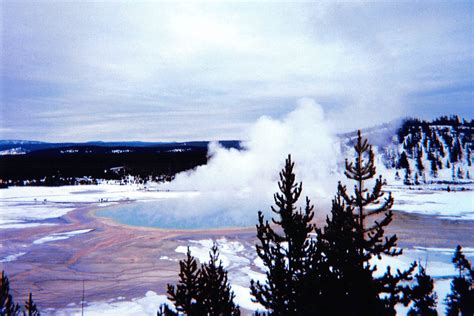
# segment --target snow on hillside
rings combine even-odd
[[[13,148],[5,150],[0,151],[0,156],[7,155],[19,155],[26,154],[27,152],[26,150],[21,147],[15,147],[17,148]]]
[[[379,144],[375,147],[379,164],[383,164],[385,168],[391,171],[390,183],[410,185],[451,182],[453,184],[473,183],[474,171],[472,152],[473,147],[472,138],[474,131],[471,122],[461,121],[458,117],[442,118],[429,122],[414,119],[406,120],[392,139],[384,144]]]

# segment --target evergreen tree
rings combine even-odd
[[[227,272],[222,265],[222,261],[218,259],[219,255],[217,246],[215,243],[209,252],[210,260],[202,265],[201,270],[201,277],[199,278],[200,294],[198,299],[202,305],[206,315],[240,315],[239,307],[234,304],[233,300],[235,296],[231,289],[228,279]]]
[[[409,167],[405,169],[404,184],[407,185],[411,185],[413,183],[411,175],[411,171]]]
[[[461,160],[462,158],[462,146],[459,138],[458,136],[451,147],[450,156],[451,163],[455,163]]]
[[[251,292],[257,302],[264,306],[273,315],[300,315],[315,311],[318,304],[318,286],[317,269],[320,258],[315,241],[311,239],[309,234],[315,231],[315,227],[311,222],[314,216],[313,207],[307,197],[304,211],[297,209],[296,204],[302,192],[302,184],[295,181],[295,175],[293,171],[294,165],[289,154],[283,169],[280,173],[280,180],[278,184],[280,192],[274,195],[275,206],[270,207],[276,215],[276,219],[272,218],[273,223],[279,227],[274,229],[265,218],[260,210],[258,214],[257,235],[259,242],[256,247],[257,253],[267,268],[265,284],[251,280]]]
[[[215,243],[209,252],[210,260],[206,263],[202,264],[198,270],[196,260],[191,254],[188,248],[186,259],[180,261],[180,280],[176,287],[172,285],[168,284],[168,298],[176,304],[176,308],[178,312],[173,311],[166,305],[161,305],[157,313],[158,316],[172,316],[180,314],[191,315],[206,315],[210,316],[225,315],[233,316],[240,315],[239,307],[234,304],[233,300],[235,296],[231,290],[228,280],[227,272],[222,265],[222,262],[218,259],[219,255],[217,246]]]
[[[431,175],[435,178],[439,177],[438,176],[438,165],[436,160],[434,159],[433,158],[430,162],[431,166]]]
[[[10,316],[14,316],[19,314],[19,305],[14,303],[12,295],[10,293],[9,282],[8,278],[4,272],[3,270],[2,272],[0,288],[0,315]]]
[[[35,303],[34,302],[32,298],[32,294],[30,291],[29,296],[27,301],[25,301],[25,304],[23,312],[23,316],[40,316],[40,314]]]
[[[471,150],[469,145],[467,143],[466,146],[466,158],[468,166],[471,166],[472,165],[471,156]]]
[[[418,267],[418,272],[415,276],[416,283],[411,287],[408,297],[413,304],[408,313],[408,316],[437,316],[437,312],[436,308],[437,304],[437,295],[433,292],[434,288],[433,280],[430,276],[426,274],[425,268],[419,263]]]
[[[177,311],[191,316],[196,308],[196,301],[198,298],[198,282],[201,273],[196,260],[191,254],[189,247],[188,247],[186,259],[179,262],[180,267],[179,280],[176,286],[168,284],[167,289],[168,297],[174,304]]]
[[[405,169],[409,168],[409,164],[407,155],[405,151],[403,151],[400,156],[397,166],[398,169],[406,168]]]
[[[422,159],[423,159],[423,152],[421,148],[418,152],[416,163],[416,165],[419,177],[420,176],[422,176],[424,172],[424,167]]]
[[[393,203],[393,199],[390,194],[384,198],[383,186],[385,182],[381,176],[375,179],[375,183],[370,192],[366,186],[366,181],[374,177],[376,173],[373,151],[367,140],[363,139],[359,130],[357,142],[354,147],[355,151],[355,162],[346,162],[346,168],[345,175],[356,182],[354,189],[354,195],[349,195],[345,186],[339,184],[337,194],[333,202],[331,219],[327,219],[327,225],[321,236],[324,253],[330,267],[332,281],[330,290],[335,292],[327,294],[329,303],[336,310],[331,314],[340,315],[395,315],[395,304],[401,303],[408,290],[401,282],[411,280],[411,275],[417,263],[415,263],[406,271],[399,271],[393,276],[390,266],[381,278],[373,275],[377,268],[369,263],[371,259],[382,255],[393,256],[401,255],[402,251],[396,248],[397,242],[396,235],[385,237],[385,228],[391,223],[393,216],[391,209]]]
[[[452,261],[458,272],[458,276],[454,278],[451,284],[451,293],[446,298],[447,309],[446,311],[448,316],[453,316],[461,314],[463,316],[474,315],[474,294],[473,275],[474,273],[470,263],[462,252],[462,247],[458,244],[454,255]]]

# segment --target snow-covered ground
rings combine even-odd
[[[466,190],[449,192],[441,189],[440,185],[436,186],[433,185],[429,186],[422,186],[409,189],[405,187],[389,186],[388,189],[393,195],[395,202],[392,209],[409,213],[413,213],[436,216],[444,219],[461,220],[474,220],[474,185],[466,185],[462,187]]]
[[[82,229],[84,230],[66,231],[68,232],[55,233],[40,238],[33,241],[33,244],[43,244],[49,242],[68,239],[77,235],[83,234],[92,231],[92,229]]]
[[[56,225],[48,220],[59,218],[78,207],[90,205],[101,207],[109,206],[120,202],[129,201],[150,201],[161,199],[175,198],[190,195],[196,194],[196,192],[174,192],[151,190],[147,187],[142,185],[126,185],[108,184],[104,183],[99,185],[48,187],[12,187],[0,190],[0,229],[17,228],[25,228],[46,225]]]

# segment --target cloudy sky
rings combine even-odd
[[[328,2],[151,2],[139,3],[108,1],[31,1],[2,1],[0,139],[31,139],[48,141],[127,140],[157,141],[211,139],[241,139],[252,123],[264,115],[279,119],[292,111],[301,98],[310,98],[321,105],[329,122],[340,130],[367,126],[406,115],[430,118],[438,115],[455,113],[473,119],[474,6],[472,1],[367,2],[359,1],[342,3]]]

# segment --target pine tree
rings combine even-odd
[[[264,306],[269,312],[275,315],[299,315],[314,311],[318,304],[318,281],[316,268],[321,257],[317,252],[316,242],[308,235],[315,231],[315,227],[311,222],[314,216],[313,207],[307,197],[304,211],[297,209],[296,204],[302,192],[302,184],[295,181],[295,175],[293,171],[294,165],[289,154],[283,169],[280,173],[280,180],[278,184],[280,192],[274,195],[275,206],[270,207],[276,215],[276,219],[272,218],[273,223],[278,227],[273,228],[260,210],[258,214],[257,235],[259,242],[256,247],[257,253],[267,268],[265,284],[251,280],[251,292],[257,302]]]
[[[25,301],[25,304],[23,312],[23,316],[40,316],[40,314],[35,303],[34,302],[32,298],[32,294],[30,291],[29,296],[27,301]]]
[[[458,245],[455,251],[452,261],[455,267],[458,271],[458,276],[454,278],[451,284],[451,292],[445,299],[447,306],[447,315],[450,316],[459,315],[460,312],[462,316],[469,315],[474,315],[474,290],[473,275],[474,273],[470,263],[462,252],[462,247]]]
[[[400,156],[397,166],[398,169],[406,168],[405,169],[409,168],[409,164],[407,155],[405,151],[403,151]]]
[[[218,259],[219,255],[217,246],[215,243],[209,252],[210,260],[206,263],[204,263],[201,268],[201,276],[199,279],[199,285],[200,289],[198,298],[199,304],[202,304],[202,308],[206,315],[240,315],[239,307],[234,304],[233,300],[235,296],[230,287],[227,272],[222,265],[222,261]]]
[[[178,312],[173,311],[165,304],[161,305],[157,313],[158,316],[173,316],[183,312],[186,315],[207,315],[211,316],[224,315],[235,316],[240,315],[239,307],[235,305],[233,300],[235,296],[231,290],[228,280],[227,272],[219,259],[218,246],[214,244],[209,253],[211,259],[206,263],[202,264],[198,270],[196,260],[191,254],[188,247],[187,258],[180,261],[180,280],[176,287],[172,285],[168,284],[168,298],[176,304],[176,308]]]
[[[357,142],[354,147],[355,151],[355,162],[346,162],[346,168],[345,175],[356,182],[354,189],[354,195],[349,195],[345,186],[339,184],[336,197],[333,201],[332,216],[322,234],[323,251],[333,272],[332,277],[334,286],[330,288],[336,292],[328,295],[331,306],[338,309],[332,314],[355,315],[395,315],[395,305],[401,302],[408,289],[401,283],[411,279],[411,274],[416,266],[416,262],[406,271],[397,270],[396,275],[392,274],[390,268],[380,277],[375,277],[373,274],[377,267],[370,264],[370,260],[375,257],[380,258],[382,254],[389,256],[399,256],[403,251],[396,249],[397,241],[396,235],[384,237],[385,233],[384,229],[391,223],[393,216],[391,209],[393,203],[393,199],[390,194],[381,201],[385,195],[383,191],[384,180],[379,176],[370,192],[366,186],[366,181],[376,176],[376,170],[374,162],[374,154],[366,139],[363,139],[359,130]]]
[[[411,175],[411,171],[409,167],[408,166],[405,170],[404,182],[402,182],[406,185],[410,185],[413,184],[412,178]]]
[[[176,286],[168,284],[167,289],[168,297],[174,304],[177,311],[188,315],[192,315],[195,308],[196,310],[196,300],[198,297],[198,281],[201,275],[196,259],[191,254],[189,247],[188,247],[186,259],[179,262],[180,267],[179,280]]]
[[[408,295],[409,300],[414,303],[413,304],[408,313],[408,316],[437,316],[437,312],[436,308],[437,304],[437,295],[433,292],[434,288],[433,280],[430,276],[426,274],[425,268],[419,263],[418,267],[418,272],[415,276],[416,283],[412,286]]]
[[[435,178],[439,177],[438,176],[438,165],[436,160],[434,159],[432,160],[431,161],[431,175]]]
[[[471,166],[472,165],[471,156],[471,150],[469,145],[467,143],[466,146],[466,158],[468,166]]]
[[[0,288],[0,315],[12,316],[20,314],[19,313],[19,305],[14,303],[12,295],[10,293],[9,282],[8,278],[4,272],[3,270],[2,272]]]
[[[418,172],[419,176],[422,176],[424,172],[424,167],[422,159],[423,159],[423,151],[421,148],[418,152],[416,163],[416,165]]]

